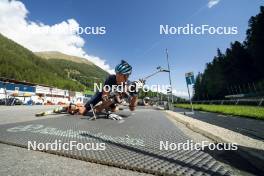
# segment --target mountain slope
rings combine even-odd
[[[6,77],[23,81],[26,81],[53,86],[64,89],[80,91],[86,89],[87,89],[87,84],[85,84],[89,77],[91,83],[94,76],[99,81],[103,80],[107,73],[101,69],[94,65],[84,64],[65,60],[53,59],[44,59],[34,54],[34,53],[20,45],[9,39],[0,34],[0,77]],[[80,72],[79,76],[83,76],[82,78],[83,82],[78,81],[78,79],[75,79],[76,75],[72,74],[75,70],[76,73]],[[67,67],[68,71],[63,69]],[[88,73],[93,72],[93,75]],[[97,75],[96,73],[100,73]]]
[[[84,63],[90,65],[94,65],[93,63],[84,58],[68,55],[57,51],[56,51],[46,51],[42,52],[35,52],[36,55],[46,59],[56,59],[54,58],[59,59],[66,60],[78,63]]]
[[[48,62],[61,72],[62,72],[70,79],[76,80],[86,86],[90,88],[93,88],[93,83],[96,82],[103,82],[105,77],[109,74],[108,73],[91,62],[86,59],[74,56],[67,55],[59,52],[53,51],[49,52],[41,52],[35,53],[38,55],[43,58],[47,59]]]

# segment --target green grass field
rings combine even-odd
[[[264,107],[250,106],[229,105],[211,105],[199,104],[195,104],[193,105],[195,110],[203,111],[214,112],[229,115],[239,116],[243,117],[247,117],[257,119],[264,120]],[[191,108],[190,104],[175,104],[176,107],[183,108]]]

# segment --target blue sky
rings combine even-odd
[[[211,8],[207,6],[209,0],[158,0],[154,1],[150,0],[82,0],[41,0],[37,1],[27,0],[21,0],[29,12],[27,18],[31,21],[40,22],[48,25],[52,25],[68,19],[75,19],[81,27],[90,26],[105,26],[107,31],[105,35],[85,35],[80,36],[85,40],[84,50],[91,55],[97,56],[105,60],[113,68],[122,59],[126,60],[134,67],[131,79],[137,79],[145,76],[154,71],[157,66],[166,66],[165,47],[169,50],[173,88],[179,91],[186,91],[186,85],[184,76],[185,72],[192,71],[196,74],[200,71],[203,71],[207,62],[211,61],[216,53],[216,49],[219,48],[223,51],[235,40],[242,41],[244,40],[249,18],[259,12],[259,6],[264,4],[262,0],[222,0]],[[159,24],[175,26],[184,26],[187,24],[193,24],[198,25],[207,24],[213,26],[238,26],[238,35],[159,35]],[[168,84],[168,78],[166,73],[162,73],[148,81],[148,84]]]

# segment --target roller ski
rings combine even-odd
[[[68,114],[66,113],[73,115],[78,114],[79,109],[77,109],[83,105],[78,105],[71,103],[70,102],[69,106],[59,107],[57,107],[52,110],[50,110],[42,112],[35,114],[36,117],[38,117],[50,115],[63,114]]]
[[[61,113],[66,112],[66,108],[64,107],[58,107],[52,110],[44,111],[45,112],[36,113],[35,116],[38,117],[50,115],[60,114]]]

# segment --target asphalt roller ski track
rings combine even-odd
[[[55,117],[21,122],[5,123],[0,126],[0,142],[5,144],[27,148],[28,146],[28,141],[36,141],[36,143],[52,143],[57,140],[61,141],[61,143],[68,143],[71,141],[75,141],[79,143],[105,143],[105,150],[99,150],[95,151],[89,150],[78,150],[74,148],[71,150],[46,150],[45,152],[53,154],[90,162],[102,164],[146,173],[162,175],[234,175],[231,169],[217,160],[208,153],[197,150],[160,150],[160,141],[167,141],[170,143],[186,143],[190,138],[181,130],[174,125],[166,116],[163,112],[152,109],[139,108],[136,113],[123,121],[116,121],[102,118],[95,121],[90,121],[80,116],[74,117],[70,115],[59,115]],[[33,109],[30,113],[34,113]],[[30,112],[24,112],[26,114]]]

